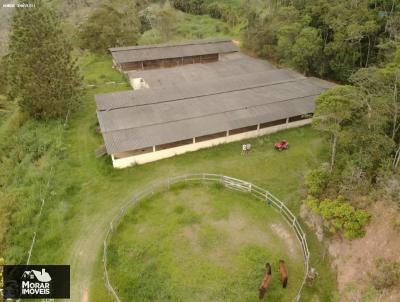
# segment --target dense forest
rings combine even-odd
[[[216,37],[230,37],[239,41],[244,53],[266,59],[280,66],[294,69],[308,76],[316,76],[338,84],[317,98],[313,127],[321,136],[327,149],[325,161],[309,171],[302,180],[306,192],[300,197],[309,209],[323,218],[329,233],[348,239],[359,238],[365,235],[365,227],[371,220],[370,205],[382,199],[400,208],[400,3],[396,0],[179,0],[162,1],[94,0],[50,1],[30,0],[37,5],[33,13],[27,10],[16,10],[9,19],[7,43],[3,43],[5,55],[0,59],[0,221],[0,252],[16,262],[25,259],[30,240],[32,224],[37,226],[45,199],[52,201],[47,211],[60,218],[61,224],[69,222],[79,210],[78,206],[64,201],[73,196],[79,204],[78,193],[85,188],[67,177],[69,172],[80,166],[70,158],[87,160],[88,172],[80,172],[77,179],[81,178],[90,183],[92,174],[105,179],[111,175],[120,181],[106,159],[97,160],[80,155],[81,147],[91,146],[88,154],[93,155],[92,147],[100,141],[94,114],[93,94],[129,88],[123,77],[111,68],[111,60],[107,53],[108,47],[160,43]],[[400,281],[400,264],[396,262],[379,262],[382,277],[377,280],[376,289],[383,290],[396,287]],[[42,245],[59,249],[58,234],[44,236]],[[49,214],[42,224],[42,231],[55,223]],[[79,133],[84,138],[64,140],[72,132]],[[66,150],[76,150],[71,157]],[[26,24],[36,23],[36,29]],[[82,132],[79,121],[86,127]]]
[[[400,72],[400,2],[393,0],[381,0],[340,1],[326,0],[271,1],[264,3],[257,1],[247,1],[173,0],[174,7],[193,14],[207,14],[225,21],[232,25],[240,26],[242,46],[245,50],[266,58],[284,66],[291,67],[306,74],[320,76],[344,85],[336,87],[320,97],[317,103],[314,126],[329,135],[331,148],[331,160],[326,170],[322,167],[320,173],[314,172],[314,179],[322,182],[326,191],[335,196],[368,193],[371,185],[381,186],[393,196],[399,196],[399,181],[398,176],[400,156],[400,101],[398,88]]]
[[[243,28],[242,34],[243,46],[259,55],[297,69],[303,72],[317,75],[344,82],[358,69],[385,62],[393,56],[400,33],[400,19],[399,15],[400,5],[396,0],[369,0],[351,1],[341,0],[337,1],[329,0],[267,1],[263,4],[258,1],[242,1],[182,0],[171,1],[175,7],[184,11],[196,14],[209,14],[216,18],[220,18],[231,24],[242,24]]]

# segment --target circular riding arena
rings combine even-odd
[[[265,265],[268,261],[272,266],[272,281],[265,296],[267,301],[299,301],[308,270],[309,254],[305,235],[296,218],[283,203],[267,191],[251,183],[225,176],[212,174],[190,174],[164,180],[151,186],[134,196],[130,202],[125,205],[111,223],[104,242],[103,264],[106,286],[116,301],[256,301],[260,284],[265,274]],[[286,289],[282,288],[278,266],[280,258],[284,260],[289,272],[289,281]]]

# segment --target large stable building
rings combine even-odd
[[[206,63],[218,61],[220,55],[237,52],[239,51],[238,47],[230,40],[201,40],[191,42],[172,44],[165,44],[141,46],[136,46],[112,48],[109,49],[113,59],[114,66],[121,71],[137,70],[141,70],[166,67],[170,67],[189,64],[202,63]]]
[[[314,99],[333,84],[316,78],[309,78],[288,69],[278,69],[266,61],[252,58],[239,53],[220,56],[220,61],[204,64],[199,64],[154,70],[128,72],[129,79],[136,90],[96,95],[97,114],[107,153],[111,155],[114,167],[122,168],[137,164],[141,164],[216,145],[250,138],[310,123],[315,104]]]

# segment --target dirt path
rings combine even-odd
[[[116,203],[113,204],[114,208],[110,209],[108,208],[106,213],[102,213],[88,219],[81,231],[80,235],[76,240],[69,258],[68,262],[71,266],[71,297],[70,301],[88,302],[90,297],[90,285],[93,269],[100,263],[96,263],[98,259],[98,255],[101,250],[108,224],[120,208],[122,204],[122,200],[120,204]]]

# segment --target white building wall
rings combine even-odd
[[[116,159],[112,155],[113,166],[116,168],[125,168],[137,164],[143,164],[163,159],[193,151],[218,145],[224,143],[228,143],[238,141],[268,134],[291,128],[300,127],[312,123],[312,118],[284,124],[247,132],[218,138],[205,141],[172,148],[149,153],[141,154],[124,158]]]
[[[130,81],[130,83],[132,87],[134,90],[138,90],[142,88],[149,88],[149,85],[145,82],[143,78],[131,78]]]

